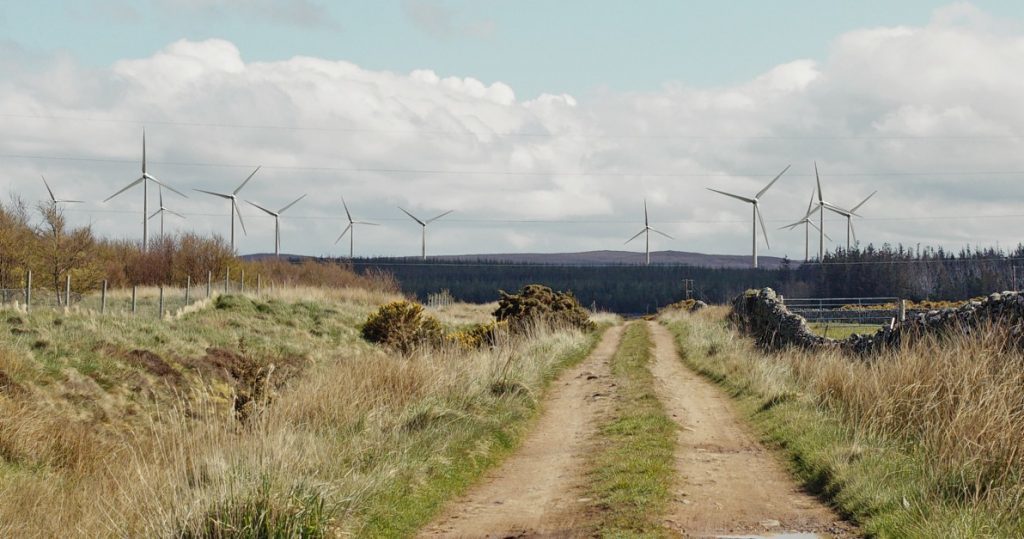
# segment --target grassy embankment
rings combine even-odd
[[[536,409],[541,392],[558,369],[583,357],[597,339],[596,335],[540,329],[526,338],[481,351],[433,350],[402,358],[361,341],[357,327],[377,305],[394,297],[362,290],[281,289],[264,297],[223,296],[163,321],[147,316],[37,310],[29,314],[9,309],[0,310],[0,536],[208,536],[329,535],[390,536],[411,534],[484,469],[512,450]],[[453,326],[486,318],[489,310],[457,305],[439,317]]]
[[[613,410],[599,427],[597,447],[589,464],[588,480],[596,516],[596,534],[603,537],[658,537],[664,535],[659,518],[667,503],[674,476],[673,457],[676,427],[655,395],[649,364],[652,360],[652,344],[646,324],[642,321],[631,323],[625,330],[620,346],[611,360],[612,374],[615,382]]]
[[[696,315],[670,314],[661,317],[677,337],[681,355],[690,367],[721,384],[738,400],[739,408],[766,437],[783,448],[798,475],[861,525],[864,532],[881,537],[1024,537],[1024,393],[1024,354],[1006,346],[1006,331],[986,330],[975,336],[925,340],[867,361],[836,352],[822,353],[793,350],[764,355],[725,325],[725,308],[712,308]]]

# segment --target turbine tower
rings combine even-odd
[[[350,254],[349,258],[353,260],[354,246],[354,225],[358,224],[362,224],[374,226],[380,226],[376,223],[361,221],[357,221],[353,219],[351,214],[343,197],[342,198],[343,205],[349,223],[335,242],[336,245],[348,232],[350,240]]]
[[[58,204],[65,203],[81,203],[84,202],[79,200],[63,199],[57,199],[54,194],[48,183],[45,179],[45,177],[41,175],[41,177],[48,192],[53,208],[56,209]]]
[[[650,226],[649,223],[646,201],[644,199],[644,228],[639,232],[624,243],[627,244],[634,240],[642,234],[646,234],[645,243],[646,265],[650,265],[650,237],[649,235],[652,231],[661,235],[669,239],[673,239],[672,237]]]
[[[237,195],[260,169],[262,167],[258,166],[232,193],[221,193],[197,189],[193,190],[232,201],[229,217],[230,219],[230,245],[233,253],[235,250],[235,217],[237,214],[238,222],[242,229],[243,234],[247,234],[237,201]]]
[[[143,130],[142,143],[142,175],[137,179],[126,186],[103,201],[105,203],[142,182],[143,188],[143,212],[142,216],[143,232],[143,241],[142,246],[144,251],[148,250],[148,183],[152,182],[173,192],[183,197],[188,198],[185,194],[178,191],[154,177],[147,172],[145,130]]]
[[[780,229],[792,229],[799,225],[803,224],[805,229],[805,262],[809,262],[809,230],[812,226],[816,230],[820,228],[812,221],[811,217],[815,212],[820,210],[820,207],[814,205],[815,195],[816,191],[812,189],[812,194],[810,198],[806,215],[800,220],[787,226],[780,227]],[[826,233],[825,237],[831,241],[831,239]]]
[[[162,187],[158,186],[159,203],[160,205],[159,209],[148,218],[152,219],[158,215],[160,216],[160,236],[164,237],[164,214],[169,213],[185,220],[185,216],[167,208],[164,205],[162,194]]]
[[[759,200],[781,177],[791,167],[788,164],[776,177],[752,198],[742,196],[710,188],[708,190],[743,201],[751,204],[753,217],[752,229],[752,264],[753,268],[758,268],[757,247],[757,236],[758,222],[760,221],[762,232],[766,245],[770,250],[770,244],[768,239],[764,220],[759,208]]]
[[[275,212],[248,200],[246,202],[255,207],[274,217],[275,223],[275,245],[274,252],[276,257],[280,257],[280,246],[281,242],[280,229],[280,215],[285,211],[300,201],[308,195],[304,194],[290,203]]]
[[[446,211],[436,216],[425,221],[418,218],[403,208],[399,207],[399,209],[420,225],[422,229],[421,255],[423,260],[426,260],[425,242],[427,225],[453,212],[454,210]]]

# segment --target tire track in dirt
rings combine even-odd
[[[619,346],[623,325],[607,329],[598,345],[584,361],[563,373],[554,383],[543,404],[544,410],[518,450],[496,469],[490,472],[466,494],[454,501],[436,520],[421,531],[419,537],[572,537],[586,534],[586,500],[581,500],[585,457],[602,412],[607,406],[611,382],[610,359]]]
[[[686,367],[677,355],[673,337],[667,329],[655,322],[648,322],[655,349],[651,367],[655,380],[655,389],[667,412],[681,427],[677,438],[676,465],[679,480],[665,517],[665,524],[669,529],[686,537],[758,536],[805,537],[858,537],[853,528],[819,500],[803,491],[775,456],[751,435],[733,410],[728,396],[719,388]]]

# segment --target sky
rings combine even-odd
[[[744,254],[750,251],[751,213],[744,203],[707,191],[707,186],[751,197],[787,165],[791,167],[761,201],[771,246],[760,253],[803,259],[804,234],[777,228],[802,218],[814,185],[814,163],[819,164],[825,200],[849,208],[876,190],[854,223],[861,243],[1010,246],[1020,242],[1024,188],[1024,4],[1017,2],[826,2],[787,0],[772,2],[409,0],[366,2],[299,0],[105,0],[0,2],[0,191],[33,200],[47,196],[39,176],[44,173],[59,196],[88,201],[67,209],[70,220],[112,237],[138,238],[141,233],[141,189],[100,202],[138,176],[142,127],[147,128],[149,172],[189,196],[165,195],[165,204],[188,218],[167,217],[168,230],[227,234],[227,203],[193,190],[231,191],[258,165],[263,165],[240,197],[274,209],[309,194],[281,217],[284,251],[315,255],[345,255],[348,245],[333,243],[345,225],[342,195],[356,218],[382,225],[356,227],[356,255],[417,254],[420,228],[397,208],[425,217],[456,210],[429,227],[428,252],[439,254],[617,249],[642,227],[645,198],[653,225],[674,238],[652,237],[652,249]],[[265,252],[273,247],[273,220],[243,203],[247,234],[238,238],[239,252]],[[825,228],[837,245],[845,243],[845,223],[830,215]]]

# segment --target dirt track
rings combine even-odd
[[[600,343],[587,359],[564,373],[555,382],[544,404],[545,409],[518,451],[465,495],[451,504],[441,517],[422,531],[419,537],[569,537],[582,535],[585,501],[580,501],[578,492],[582,482],[583,462],[601,411],[606,407],[610,381],[609,361],[618,346],[623,328],[619,326],[607,330]]]
[[[776,457],[759,444],[742,425],[731,407],[728,396],[711,383],[685,367],[676,354],[673,338],[667,329],[654,322],[648,322],[655,349],[652,371],[656,380],[656,392],[670,415],[680,426],[677,443],[676,469],[680,479],[665,519],[667,528],[687,537],[715,537],[727,535],[810,533],[825,537],[844,537],[857,535],[836,514],[815,498],[801,491]]]

